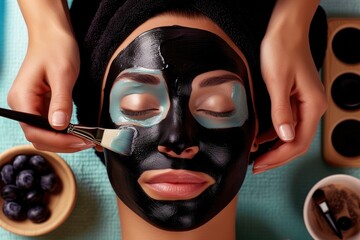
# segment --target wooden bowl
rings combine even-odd
[[[31,155],[37,154],[43,156],[49,163],[60,180],[59,190],[54,193],[49,194],[48,204],[47,205],[50,211],[50,217],[45,221],[41,223],[34,223],[28,219],[20,221],[14,221],[5,216],[2,210],[4,200],[0,197],[0,204],[1,208],[0,213],[0,226],[9,231],[18,235],[27,236],[36,236],[43,235],[52,231],[61,225],[70,215],[75,205],[77,193],[76,181],[73,172],[65,161],[58,154],[36,150],[32,145],[23,145],[14,147],[4,152],[0,156],[0,167],[12,161],[14,157],[20,154]],[[4,185],[0,179],[1,187]]]

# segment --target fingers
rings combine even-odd
[[[16,78],[8,94],[8,104],[12,109],[40,115],[48,119],[53,128],[60,130],[64,129],[68,126],[72,113],[72,90],[79,72],[80,65],[79,50],[76,41],[74,37],[65,24],[64,26],[46,29],[47,31],[33,32],[29,37],[27,53]],[[77,137],[67,134],[61,134],[36,128],[25,124],[20,124],[28,141],[32,142],[34,146],[43,150],[62,152],[72,152],[81,150],[90,147],[92,145]]]
[[[17,76],[8,94],[7,100],[10,107],[15,110],[39,115],[43,115],[44,112],[43,107],[47,98],[49,90],[48,86],[40,81],[37,81],[37,79],[43,79],[44,75],[42,71],[35,67],[31,68],[26,59],[25,60],[19,71]]]
[[[271,90],[269,92],[271,99],[271,107],[272,119],[274,127],[280,139],[285,142],[293,141],[295,137],[295,131],[294,126],[295,124],[293,116],[293,111],[290,99],[291,99],[289,90],[279,87],[281,88],[270,88]]]
[[[76,78],[76,74],[71,74],[74,76],[69,76],[69,71],[60,71],[56,69],[47,72],[53,72],[53,74],[45,73],[45,69],[39,66],[34,59],[31,61],[26,58],[8,94],[8,104],[12,109],[44,116],[46,118],[51,115],[49,122],[52,123],[52,118],[55,118],[54,128],[63,129],[68,125],[72,111],[72,89]],[[21,124],[25,136],[28,141],[32,142],[35,147],[44,150],[58,152],[76,152],[93,146],[94,145],[74,136],[67,134],[61,134],[36,128],[25,124]],[[60,115],[56,112],[60,111]],[[51,114],[48,113],[50,109]]]
[[[310,94],[315,98],[310,100],[307,102],[303,102],[298,104],[298,118],[296,128],[296,136],[293,141],[287,142],[279,142],[276,148],[273,149],[258,158],[255,162],[253,166],[253,173],[256,174],[278,167],[285,164],[301,155],[305,154],[308,151],[317,129],[319,121],[326,108],[326,103],[322,100],[322,94],[319,95],[315,94]],[[315,101],[316,99],[320,99],[321,100]]]
[[[24,132],[26,139],[34,145],[34,147],[40,150],[47,151],[62,153],[70,153],[79,151],[90,148],[95,147],[95,144],[90,142],[68,134],[65,134],[48,131],[30,126],[26,124],[20,124]]]
[[[72,112],[72,94],[73,84],[75,81],[75,79],[61,79],[63,77],[70,77],[58,74],[55,79],[52,79],[51,94],[51,99],[49,109],[49,116],[48,114],[49,121],[53,128],[58,129],[62,129],[66,128],[69,124]]]
[[[258,158],[255,162],[253,166],[253,173],[258,174],[280,166],[285,164],[291,161],[301,155],[307,152],[309,147],[309,143],[313,137],[313,133],[311,133],[306,136],[299,136],[304,134],[297,134],[299,135],[294,141],[285,143],[279,143],[277,147],[271,150]]]
[[[253,169],[253,174],[258,174],[283,165],[291,161],[301,155],[306,153],[310,145],[312,139],[314,135],[314,132],[301,133],[300,129],[301,127],[299,125],[299,133],[297,137],[294,141],[290,142],[283,143],[279,143],[277,147],[273,149],[261,156],[254,162]]]
[[[280,140],[272,149],[257,159],[253,166],[253,173],[259,173],[280,166],[305,153],[308,149],[316,132],[320,119],[326,108],[326,99],[317,69],[312,58],[308,40],[305,38],[298,41],[288,41],[287,37],[291,38],[294,36],[281,34],[274,32],[267,33],[261,44],[261,72],[271,99],[271,110],[273,126]],[[260,139],[263,141],[268,139]]]
[[[293,110],[291,106],[290,98],[292,91],[294,87],[295,73],[290,69],[292,69],[289,63],[283,62],[275,57],[271,59],[274,61],[267,61],[269,55],[273,55],[278,56],[272,52],[271,47],[266,47],[267,41],[262,46],[262,63],[261,69],[263,78],[267,88],[271,101],[271,108],[272,120],[274,128],[277,134],[281,140],[286,142],[291,141],[295,138],[294,122],[293,115]]]

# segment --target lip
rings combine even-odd
[[[164,170],[149,170],[141,174],[138,180],[138,182],[147,195],[152,198],[158,200],[186,200],[194,198],[201,194],[202,192],[215,183],[214,179],[205,173],[185,170],[180,170],[166,169]]]

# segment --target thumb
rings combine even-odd
[[[283,141],[287,142],[292,141],[295,137],[294,122],[292,109],[289,95],[286,91],[280,92],[279,91],[270,93],[271,101],[271,111],[273,124],[279,138]]]
[[[72,87],[68,86],[67,85],[60,82],[60,84],[58,84],[51,89],[52,91],[50,104],[49,109],[49,121],[53,128],[60,130],[63,129],[68,126],[71,117],[72,111]]]

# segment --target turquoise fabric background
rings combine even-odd
[[[240,193],[237,216],[237,231],[238,239],[254,240],[300,240],[311,239],[303,223],[302,212],[303,203],[307,193],[313,184],[324,177],[336,173],[350,174],[360,178],[360,169],[333,168],[325,164],[321,157],[321,131],[320,127],[308,153],[283,167],[258,175],[253,175],[250,168]],[[56,230],[49,234],[35,238],[45,240],[53,240],[57,239],[68,240],[84,239],[89,240],[105,240],[120,239],[120,227],[114,193],[108,181],[104,167],[97,159],[91,149],[82,152],[73,154],[60,154],[68,163],[73,170],[78,184],[78,199],[74,210],[68,220]],[[27,46],[27,31],[16,1],[12,0],[0,0],[0,107],[8,107],[6,100],[7,93],[15,77],[25,55]],[[26,140],[17,122],[0,118],[0,152],[17,145],[29,144]],[[360,0],[322,0],[321,4],[325,9],[329,17],[360,17]],[[15,235],[0,228],[0,240],[9,240],[34,239]],[[72,122],[76,122],[75,117]]]

